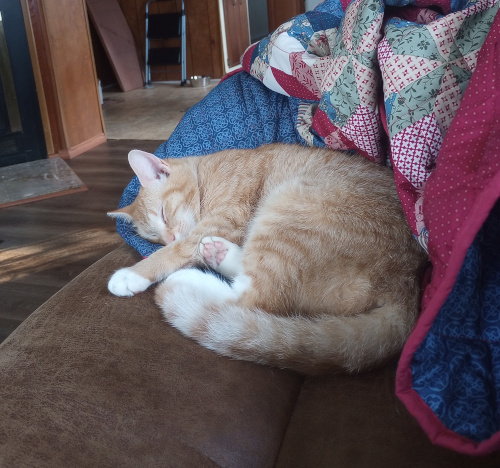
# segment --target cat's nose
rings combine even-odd
[[[162,236],[162,240],[165,245],[167,245],[175,241],[176,239],[176,237],[174,233],[170,232],[165,232]]]

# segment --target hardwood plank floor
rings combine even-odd
[[[67,162],[89,189],[87,191],[0,209],[0,342],[4,340],[12,331],[40,305],[85,269],[104,255],[123,243],[116,231],[114,223],[105,213],[117,207],[120,196],[133,174],[126,157],[130,149],[137,148],[153,152],[163,141],[140,140],[111,140],[104,144]]]
[[[212,80],[206,88],[196,88],[188,86],[181,87],[178,83],[155,83],[152,88],[140,88],[123,93],[116,88],[104,89],[103,96],[104,100],[103,113],[106,126],[106,132],[108,139],[167,140],[187,110],[203,98],[215,87],[219,80]]]

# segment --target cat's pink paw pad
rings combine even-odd
[[[216,269],[222,262],[225,258],[228,251],[228,246],[225,240],[221,238],[213,237],[206,237],[201,240],[200,246],[200,251],[206,263],[212,268]]]
[[[211,236],[203,238],[200,244],[200,252],[206,264],[226,277],[231,278],[240,272],[241,268],[241,248],[237,245],[223,238]]]

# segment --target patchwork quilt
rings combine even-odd
[[[269,88],[279,93],[313,101],[301,105],[297,130],[308,145],[322,145],[337,149],[356,149],[372,161],[383,163],[389,151],[401,198],[411,226],[421,243],[426,247],[427,231],[422,216],[423,188],[435,165],[437,154],[462,99],[463,94],[477,63],[477,57],[489,31],[498,8],[498,0],[468,1],[426,0],[326,0],[313,11],[297,17],[282,25],[268,37],[251,46],[242,57],[243,68]]]
[[[266,143],[283,142],[359,151],[375,163],[392,165],[399,196],[416,239],[428,251],[432,264],[423,283],[422,315],[404,349],[397,372],[396,392],[434,443],[468,454],[484,454],[500,449],[500,60],[500,31],[499,0],[326,0],[311,12],[295,17],[246,51],[242,57],[243,71],[223,80],[207,97],[188,111],[172,135],[155,153],[160,157],[202,155],[229,148],[253,148]],[[145,257],[159,247],[137,237],[127,225],[118,220],[118,232]],[[123,193],[120,207],[132,202],[140,186],[135,177]]]

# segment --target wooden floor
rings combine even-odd
[[[187,86],[182,87],[177,83],[155,83],[152,88],[140,88],[123,93],[116,88],[111,87],[103,91],[103,113],[106,126],[106,134],[109,139],[166,140],[183,116],[186,110],[202,99],[217,84],[219,80],[211,80],[208,86],[198,88]]]
[[[104,144],[67,162],[88,188],[88,191],[0,209],[0,343],[29,315],[40,305],[90,265],[123,242],[116,232],[114,223],[105,213],[117,207],[120,196],[132,176],[127,160],[128,151],[137,148],[153,152],[162,141],[111,140]]]

